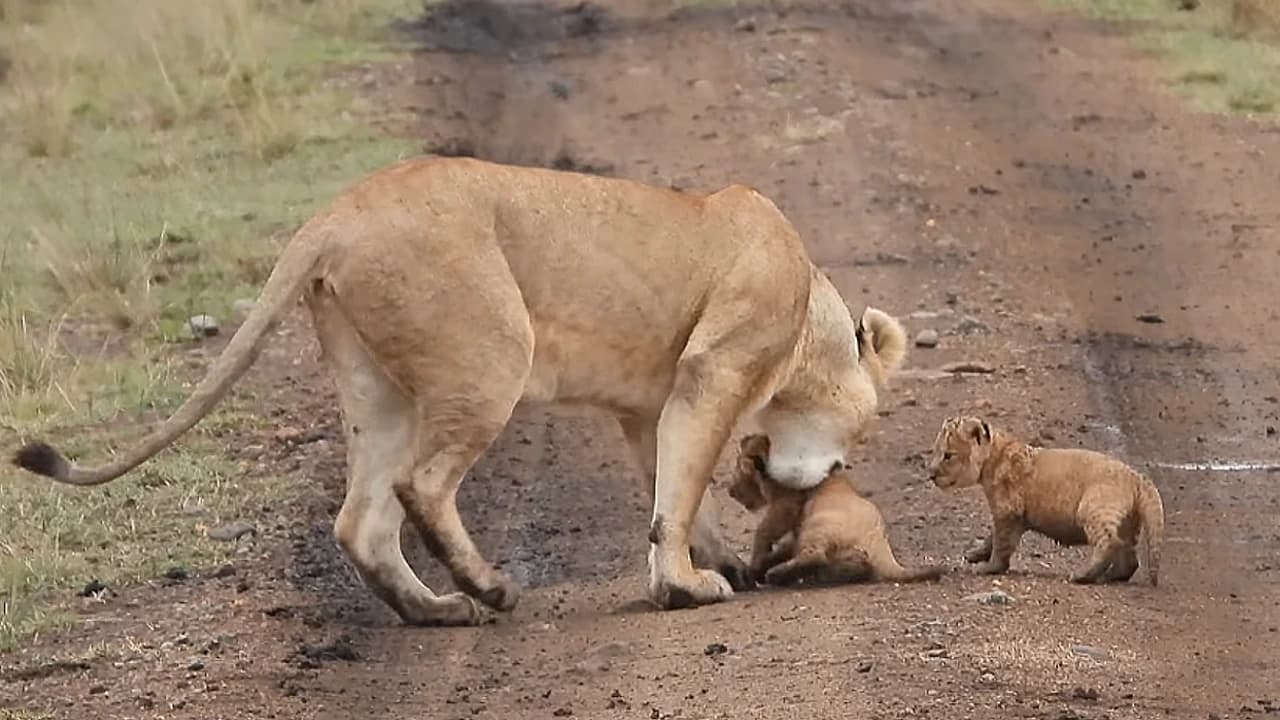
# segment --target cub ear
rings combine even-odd
[[[985,420],[979,420],[978,426],[975,430],[975,438],[980,444],[983,443],[990,442],[992,437],[990,427]]]

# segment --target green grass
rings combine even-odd
[[[1134,37],[1139,46],[1162,59],[1167,69],[1167,80],[1177,93],[1204,109],[1215,112],[1274,113],[1280,103],[1280,33],[1280,0],[1205,0],[1193,11],[1178,10],[1176,0],[1051,0],[1056,4],[1081,10],[1104,19],[1133,23]]]
[[[22,437],[83,438],[68,449],[95,460],[141,432],[141,414],[161,415],[179,403],[191,370],[180,370],[172,351],[190,316],[208,312],[227,324],[234,299],[255,297],[279,250],[278,241],[336,191],[370,171],[413,152],[409,143],[372,132],[367,119],[378,109],[335,79],[346,65],[390,58],[396,50],[380,43],[378,31],[395,16],[421,12],[420,0],[209,0],[195,4],[162,0],[0,0],[0,55],[11,63],[0,89],[0,177],[8,178],[0,195],[0,447],[6,455]],[[58,602],[91,578],[118,585],[153,576],[173,564],[198,567],[222,560],[229,548],[204,539],[198,525],[250,517],[263,502],[286,491],[280,479],[244,477],[209,435],[198,432],[117,483],[98,489],[59,488],[7,468],[0,469],[0,649],[71,621]],[[223,416],[224,421],[253,423],[252,416]]]

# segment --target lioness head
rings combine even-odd
[[[904,361],[907,346],[905,331],[897,320],[879,309],[868,307],[856,322],[833,285],[823,274],[815,270],[811,286],[807,326],[790,380],[756,413],[755,420],[771,443],[766,465],[769,478],[780,485],[799,490],[811,489],[821,483],[833,469],[844,466],[878,408],[877,390]]]
[[[968,416],[955,416],[945,419],[934,441],[928,464],[929,479],[938,487],[945,489],[960,488],[978,484],[981,469],[990,455],[992,447],[992,429],[982,418]]]
[[[768,500],[763,484],[767,459],[769,451],[769,439],[766,435],[756,434],[743,437],[739,444],[739,453],[733,482],[729,487],[730,496],[748,510],[753,512],[765,506]]]

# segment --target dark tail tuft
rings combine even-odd
[[[64,476],[68,470],[69,464],[62,454],[51,446],[42,442],[33,442],[27,444],[17,451],[12,458],[12,463],[17,466],[30,472],[55,479]]]

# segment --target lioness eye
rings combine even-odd
[[[943,461],[949,460],[953,457],[951,452],[945,452],[943,456]]]

